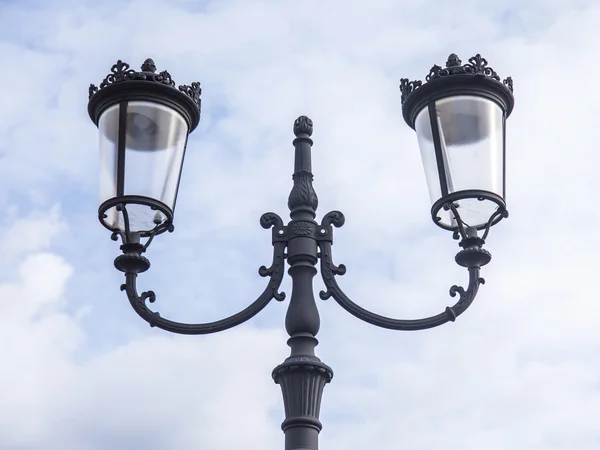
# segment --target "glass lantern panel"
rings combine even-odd
[[[432,204],[442,197],[441,182],[438,173],[438,169],[434,145],[432,135],[431,124],[429,118],[429,114],[428,107],[424,107],[417,116],[415,122],[415,127],[427,184]]]
[[[428,108],[424,108],[417,117],[415,124],[432,203],[442,198],[444,190],[449,193],[470,190],[486,191],[504,197],[503,113],[501,107],[491,100],[474,96],[455,96],[435,101],[436,123],[440,137],[440,155],[446,182],[446,190],[442,186],[442,179],[439,174]],[[498,206],[489,200],[465,199],[456,202],[461,217],[469,226],[477,226],[485,224]],[[441,211],[442,222],[454,226],[452,213]]]
[[[185,149],[187,134],[187,124],[181,115],[170,108],[152,103],[137,101],[128,103],[127,118],[127,128],[125,169],[125,195],[140,195],[159,200],[172,210],[175,204],[178,185]]]
[[[99,144],[100,152],[100,199],[101,203],[111,198],[117,197],[117,170],[118,136],[119,104],[110,107],[101,115],[98,126],[100,140]]]
[[[127,104],[124,168],[124,180],[123,195],[128,196],[132,195],[146,197],[160,202],[173,211],[175,204],[180,175],[183,161],[188,131],[187,124],[181,115],[169,107],[150,102],[140,101],[132,101]],[[119,104],[104,111],[100,120],[101,138],[107,154],[115,155],[106,163],[107,175],[103,177],[103,200],[117,196],[118,159],[117,155]],[[127,208],[131,231],[149,231],[158,223],[162,222],[165,218],[161,212],[144,205],[128,204]],[[114,209],[108,211],[110,225],[124,230],[123,216]],[[113,168],[112,177],[108,176],[109,167]],[[106,121],[106,128],[102,129],[102,122]]]
[[[438,125],[440,132],[442,151],[447,157],[448,186],[450,192],[472,189],[477,189],[492,192],[503,198],[503,113],[501,107],[493,101],[481,97],[465,96],[447,98],[436,101],[436,109]]]

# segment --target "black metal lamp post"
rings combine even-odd
[[[514,104],[511,78],[502,81],[479,54],[463,65],[456,55],[451,54],[445,68],[434,66],[424,82],[402,79],[400,87],[405,121],[416,130],[432,203],[432,216],[435,223],[452,232],[462,248],[454,259],[470,273],[467,289],[455,285],[450,288],[450,296],[459,297],[457,303],[436,316],[414,320],[394,319],[375,314],[357,305],[340,289],[335,277],[345,273],[346,267],[334,265],[332,257],[333,227],[341,227],[346,219],[340,211],[326,213],[319,225],[315,220],[318,200],[312,184],[311,154],[313,123],[307,116],[300,116],[294,123],[295,163],[292,188],[288,202],[291,219],[286,226],[277,214],[269,212],[260,217],[261,227],[272,230],[273,260],[270,267],[261,266],[258,274],[269,279],[266,288],[254,302],[239,313],[215,322],[199,324],[180,323],[165,319],[147,306],[157,299],[153,291],[137,293],[136,277],[151,266],[143,255],[154,236],[173,229],[173,214],[188,134],[198,125],[200,117],[200,84],[176,87],[168,71],[157,73],[152,59],[145,60],[140,72],[130,69],[128,64],[118,61],[99,87],[90,85],[88,112],[100,131],[102,204],[99,209],[99,219],[112,233],[112,240],[122,239],[122,254],[115,259],[115,267],[126,274],[122,287],[136,313],[151,325],[175,333],[192,335],[214,333],[239,325],[256,315],[273,299],[283,301],[286,295],[279,291],[286,259],[292,281],[292,291],[285,323],[292,355],[273,370],[273,380],[282,387],[286,419],[282,423],[286,450],[317,450],[320,429],[319,412],[323,389],[333,376],[332,369],[315,356],[320,320],[313,292],[313,280],[318,260],[326,290],[320,292],[321,299],[331,298],[355,317],[379,327],[397,330],[422,330],[453,321],[471,305],[481,283],[480,268],[491,260],[491,254],[482,248],[491,227],[507,216],[505,197],[505,126]]]

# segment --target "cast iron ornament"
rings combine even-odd
[[[280,289],[287,263],[293,284],[284,326],[289,336],[290,356],[272,371],[273,380],[281,386],[286,417],[282,424],[286,450],[318,450],[318,433],[322,428],[319,415],[324,386],[332,380],[333,370],[315,355],[320,319],[314,293],[313,280],[320,259],[320,270],[325,288],[319,295],[322,300],[332,298],[344,309],[361,320],[382,328],[411,331],[432,328],[454,320],[470,306],[484,281],[480,276],[480,268],[491,261],[491,254],[483,249],[490,227],[498,215],[506,216],[504,209],[495,213],[484,228],[484,233],[480,238],[476,229],[465,225],[451,199],[444,201],[443,208],[453,214],[458,226],[454,233],[461,248],[455,258],[456,263],[468,270],[468,287],[453,285],[449,291],[451,297],[458,297],[457,302],[437,315],[420,319],[396,319],[373,313],[351,300],[340,287],[335,277],[346,274],[346,266],[333,264],[333,229],[344,226],[345,218],[341,211],[331,211],[324,215],[320,223],[315,221],[318,199],[314,189],[311,159],[313,123],[307,116],[300,116],[293,125],[295,156],[292,188],[288,200],[290,219],[286,226],[280,216],[272,212],[263,213],[259,224],[265,229],[270,229],[273,249],[272,263],[269,267],[261,266],[258,271],[259,275],[269,279],[265,288],[255,301],[241,311],[218,321],[195,324],[181,323],[166,319],[147,305],[156,301],[156,294],[150,290],[138,293],[137,276],[150,268],[150,261],[142,256],[155,236],[165,231],[173,231],[172,220],[156,223],[156,227],[144,236],[130,231],[125,202],[117,203],[125,218],[125,231],[112,233],[112,239],[122,238],[122,254],[114,260],[116,268],[125,274],[125,283],[121,286],[135,312],[152,327],[157,327],[173,333],[195,335],[219,332],[246,322],[257,314],[273,300],[283,301],[286,297]],[[497,75],[479,55],[470,59],[468,64],[463,65],[456,55],[450,55],[445,70],[435,65],[426,79],[429,86],[439,80],[455,75],[471,75],[492,80],[512,98],[512,79],[508,78],[501,84]],[[128,65],[119,61],[99,87],[90,86],[90,98],[109,86],[131,80],[146,80],[174,88],[174,83],[167,71],[157,74],[153,60],[146,60],[140,72],[130,70]],[[200,90],[198,82],[178,88],[200,107]],[[402,79],[401,86],[403,103],[423,83]],[[156,90],[170,98],[172,90],[161,88]],[[144,245],[140,241],[140,237],[148,237]],[[199,115],[191,121],[197,124]],[[90,114],[93,120],[98,114]]]
[[[425,110],[429,115],[442,196],[431,207],[432,220],[441,228],[455,232],[455,237],[466,235],[463,228],[468,228],[457,213],[454,202],[458,205],[461,200],[474,199],[491,202],[497,205],[497,209],[486,223],[480,223],[475,226],[484,232],[483,239],[488,235],[489,228],[508,216],[504,197],[495,193],[479,189],[465,189],[453,192],[449,191],[446,179],[438,127],[434,121],[436,101],[441,99],[458,96],[469,96],[482,98],[496,103],[503,110],[503,130],[505,119],[509,117],[514,106],[513,81],[511,76],[502,81],[499,75],[488,65],[488,61],[479,54],[470,58],[467,64],[463,64],[458,56],[452,52],[448,58],[445,68],[434,64],[423,82],[419,80],[411,81],[405,77],[401,79],[400,86],[403,116],[406,123],[414,129],[417,116]],[[452,210],[457,225],[442,221],[440,213],[442,209],[446,211]],[[457,227],[461,228],[460,233]]]
[[[143,62],[140,72],[131,69],[128,63],[118,60],[111,68],[111,73],[107,75],[97,88],[94,84],[90,84],[89,91],[89,99],[98,92],[107,87],[114,84],[129,81],[146,81],[160,83],[175,88],[176,84],[167,70],[156,73],[157,68],[153,60],[149,58]],[[180,85],[178,89],[193,100],[200,110],[201,104],[200,96],[201,94],[200,82],[193,82],[189,85]]]
[[[462,62],[456,54],[453,53],[449,55],[445,69],[438,65],[434,65],[425,79],[428,82],[453,75],[471,75],[479,77],[486,77],[496,81],[501,82],[501,78],[488,64],[487,60],[478,54],[470,58],[468,63],[463,65]],[[408,97],[417,89],[423,85],[422,81],[418,80],[410,81],[406,78],[402,78],[400,82],[401,102],[404,104]],[[511,77],[507,77],[502,83],[513,93],[513,81]]]
[[[168,107],[181,115],[188,125],[188,134],[192,132],[198,124],[200,119],[201,94],[200,83],[195,82],[177,87],[169,72],[165,70],[157,73],[157,69],[153,59],[147,58],[141,66],[141,71],[132,70],[128,63],[118,60],[111,68],[110,72],[98,86],[91,84],[89,88],[88,113],[93,122],[98,126],[102,115],[109,107],[119,106],[119,121],[125,120],[128,103],[132,101],[144,101],[158,104]],[[123,250],[126,256],[115,261],[117,268],[126,271],[135,270],[138,274],[150,268],[150,262],[140,255],[135,261],[131,249],[135,247],[144,252],[154,237],[167,231],[173,232],[173,212],[170,207],[153,198],[137,195],[129,195],[124,191],[125,152],[125,135],[126,125],[119,123],[118,131],[117,152],[116,196],[108,199],[101,204],[98,211],[100,222],[113,233],[112,237],[114,241],[121,237]],[[127,208],[132,204],[145,206],[156,212],[154,227],[139,233],[131,233]],[[108,212],[113,208],[122,215],[122,224],[115,225],[107,222]],[[148,238],[144,246],[140,242],[140,238]]]
[[[483,249],[484,237],[480,238],[474,228],[459,228],[461,250],[456,256],[456,263],[468,269],[469,279],[467,288],[455,285],[449,289],[450,296],[459,298],[456,303],[439,314],[421,319],[396,319],[374,313],[360,306],[348,297],[337,282],[336,277],[346,274],[346,266],[334,264],[332,255],[333,227],[342,227],[346,221],[341,211],[332,211],[324,215],[319,225],[315,220],[317,203],[312,182],[313,178],[311,165],[312,121],[303,115],[294,122],[295,171],[293,175],[294,185],[290,194],[289,206],[291,219],[286,226],[277,214],[270,212],[261,215],[260,223],[263,228],[272,230],[273,259],[270,267],[260,266],[259,275],[270,278],[265,289],[255,301],[243,310],[219,321],[196,324],[181,323],[166,319],[147,305],[157,300],[154,291],[138,292],[136,283],[138,274],[148,269],[150,264],[142,254],[148,246],[134,242],[124,243],[121,247],[124,253],[115,260],[115,267],[125,273],[125,282],[120,288],[125,291],[133,310],[151,326],[176,333],[193,335],[214,333],[242,324],[256,315],[273,299],[283,301],[286,295],[279,291],[283,277],[286,259],[289,267],[288,273],[292,279],[292,289],[285,321],[286,330],[289,336],[290,356],[273,370],[272,378],[281,388],[284,402],[285,418],[281,426],[285,433],[285,450],[316,450],[318,446],[318,435],[323,427],[319,419],[322,395],[325,387],[333,378],[333,370],[315,355],[320,319],[314,295],[313,278],[317,272],[316,266],[320,258],[320,271],[326,290],[320,292],[320,299],[333,298],[342,308],[363,321],[387,329],[412,331],[428,329],[454,320],[471,305],[484,279],[479,276],[481,267],[490,261],[491,255]],[[461,224],[457,209],[447,205]]]
[[[293,130],[294,134],[298,137],[302,135],[307,135],[307,138],[311,136],[313,132],[313,123],[311,119],[305,116],[301,116],[296,119],[294,123]]]
[[[286,226],[280,216],[272,212],[263,213],[259,224],[266,229],[272,229],[273,258],[270,267],[263,266],[258,269],[259,276],[269,278],[267,286],[255,301],[241,311],[218,321],[194,324],[176,322],[162,317],[147,304],[156,302],[156,294],[151,290],[138,293],[136,277],[150,267],[149,259],[142,256],[154,235],[143,246],[134,232],[121,234],[123,254],[115,260],[116,268],[125,273],[125,283],[121,286],[135,312],[152,327],[157,327],[173,333],[195,335],[214,333],[240,325],[255,316],[273,300],[283,301],[286,296],[280,289],[285,271],[286,259],[292,281],[292,289],[284,326],[289,336],[290,356],[273,370],[272,378],[281,388],[284,402],[285,418],[281,426],[285,433],[285,450],[317,450],[319,433],[323,427],[319,419],[322,395],[325,387],[333,378],[333,370],[315,355],[320,319],[314,295],[313,279],[317,271],[316,266],[320,258],[320,271],[326,290],[320,292],[320,299],[333,298],[342,308],[361,320],[382,328],[410,331],[428,329],[454,320],[470,306],[484,281],[480,276],[480,268],[491,260],[491,255],[482,248],[490,226],[480,238],[474,228],[460,226],[455,234],[462,239],[459,244],[461,248],[454,260],[467,269],[469,277],[467,288],[455,285],[448,290],[451,297],[458,297],[458,301],[437,315],[421,319],[396,319],[374,313],[360,306],[348,297],[337,282],[336,277],[347,273],[344,264],[334,265],[332,255],[333,227],[342,227],[346,221],[341,211],[332,211],[324,215],[319,225],[315,220],[318,203],[312,183],[311,147],[312,121],[303,115],[294,122],[295,169],[293,175],[293,185],[288,203],[291,219]],[[455,215],[456,222],[463,224],[458,211],[451,203],[445,206]]]
[[[263,215],[260,220],[261,226],[266,229],[272,228],[273,260],[270,267],[262,266],[259,270],[259,276],[270,278],[268,285],[256,301],[240,313],[216,322],[201,324],[184,324],[165,319],[146,305],[146,301],[152,303],[157,299],[153,290],[138,294],[136,284],[137,274],[149,269],[150,263],[142,254],[147,249],[149,242],[144,245],[124,239],[122,247],[123,253],[115,262],[116,268],[125,273],[126,283],[120,288],[125,291],[134,310],[153,327],[158,327],[174,333],[187,334],[204,334],[218,332],[240,324],[252,318],[273,299],[281,301],[286,295],[279,291],[284,272],[284,260],[288,260],[292,273],[295,261],[314,266],[320,258],[321,273],[326,289],[320,292],[320,298],[324,300],[332,298],[346,310],[357,318],[382,328],[411,331],[435,327],[454,320],[470,306],[484,280],[479,276],[480,268],[491,260],[491,255],[483,247],[490,228],[488,224],[482,237],[478,237],[476,229],[464,227],[458,211],[451,203],[446,206],[454,215],[459,227],[454,238],[460,238],[459,246],[463,249],[456,255],[456,262],[468,270],[469,280],[467,288],[455,285],[451,287],[449,292],[452,297],[459,296],[457,303],[437,315],[422,319],[394,319],[373,313],[357,305],[342,290],[334,277],[347,273],[344,264],[334,265],[332,255],[333,227],[342,227],[346,221],[341,211],[332,211],[326,214],[319,225],[314,220],[317,207],[316,195],[312,185],[313,175],[311,171],[310,156],[312,121],[303,115],[294,122],[296,157],[296,170],[293,176],[294,183],[288,204],[292,220],[286,226],[277,214],[270,212]],[[316,334],[318,327],[316,323],[308,327]],[[290,328],[297,329],[293,323]],[[312,293],[312,281],[309,289]]]

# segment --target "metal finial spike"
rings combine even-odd
[[[446,63],[446,68],[461,66],[462,63],[458,56],[456,54],[452,53],[453,54],[450,54]]]
[[[293,128],[294,133],[297,137],[301,134],[305,134],[311,137],[313,130],[313,123],[311,119],[306,116],[300,116],[295,120]]]
[[[142,72],[148,72],[155,73],[157,69],[153,59],[149,58],[144,61],[144,62],[141,67]]]

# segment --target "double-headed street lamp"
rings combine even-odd
[[[444,67],[433,66],[425,82],[401,80],[403,115],[408,125],[416,131],[432,204],[431,214],[435,224],[452,232],[461,248],[454,260],[469,271],[468,287],[452,286],[449,294],[459,300],[438,315],[416,320],[393,319],[370,312],[353,302],[338,285],[335,276],[345,274],[346,266],[334,264],[332,256],[333,228],[344,225],[344,215],[338,211],[327,212],[320,224],[315,221],[318,199],[312,185],[311,153],[313,124],[307,116],[301,116],[293,123],[295,158],[292,189],[288,201],[291,219],[286,226],[277,214],[270,212],[262,215],[259,222],[264,229],[272,229],[273,260],[271,266],[258,269],[260,276],[269,278],[266,288],[254,302],[239,313],[215,322],[196,324],[179,323],[164,318],[147,306],[157,299],[153,291],[137,293],[136,277],[151,266],[143,254],[155,236],[173,230],[173,216],[188,136],[198,125],[200,117],[200,83],[177,87],[167,71],[157,73],[153,60],[147,59],[138,73],[120,59],[99,86],[90,85],[88,112],[100,131],[101,189],[100,222],[111,231],[113,240],[122,239],[121,254],[114,260],[115,267],[126,274],[122,287],[136,313],[151,325],[174,333],[195,335],[219,332],[243,323],[257,314],[273,299],[284,301],[285,294],[279,291],[286,259],[292,281],[292,291],[285,322],[292,354],[273,371],[273,380],[282,387],[286,419],[282,423],[286,450],[317,450],[320,429],[319,412],[323,389],[333,376],[332,369],[315,356],[320,320],[313,292],[313,280],[318,260],[326,290],[320,292],[321,299],[332,298],[347,311],[359,319],[380,327],[397,330],[422,330],[453,321],[471,305],[483,280],[479,269],[490,261],[492,255],[482,248],[491,227],[508,215],[505,202],[505,126],[514,104],[512,78],[502,81],[479,54],[464,64],[452,53]]]

